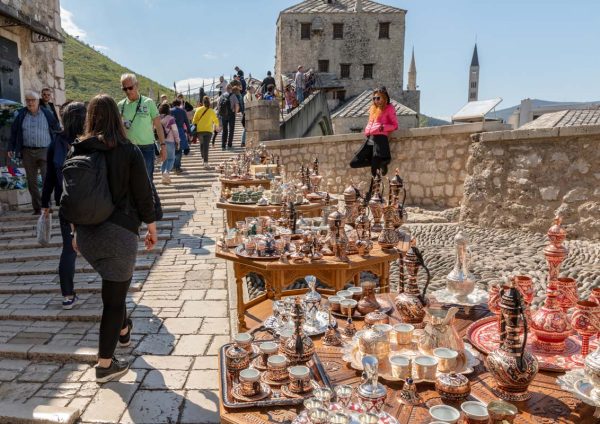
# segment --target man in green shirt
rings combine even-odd
[[[157,107],[153,100],[140,94],[136,75],[132,74],[122,74],[121,79],[122,89],[128,96],[117,104],[125,127],[128,139],[139,147],[142,153],[146,163],[146,167],[150,180],[153,181],[153,176],[155,156],[155,142],[154,131],[155,129],[160,143],[160,151],[161,161],[166,160],[167,154],[164,133]]]

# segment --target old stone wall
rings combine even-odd
[[[245,110],[246,120],[246,134],[247,138],[246,142],[248,147],[257,146],[261,141],[280,139],[280,133],[279,127],[280,111],[278,102],[269,100],[256,100],[258,101],[248,103]]]
[[[483,226],[524,228],[533,231],[547,231],[556,212],[561,213],[570,238],[582,237],[600,239],[600,126],[588,126],[494,132],[474,135],[467,170],[468,175],[465,182],[465,194],[461,210],[461,220]]]
[[[400,130],[392,134],[390,145],[393,160],[389,167],[388,176],[392,176],[395,168],[399,168],[400,173],[406,184],[408,194],[407,201],[409,205],[433,207],[459,207],[463,194],[463,185],[466,174],[466,166],[472,133],[508,128],[502,124],[494,123],[480,123],[451,126]],[[322,188],[340,194],[351,181],[358,183],[363,180],[366,189],[370,176],[370,168],[350,169],[349,164],[355,152],[362,146],[364,139],[363,134],[347,134],[341,135],[270,141],[264,142],[273,154],[280,155],[289,175],[299,170],[301,165],[310,163],[318,156],[321,172],[324,177]]]
[[[298,66],[302,65],[307,69],[312,68],[317,72],[319,60],[329,60],[329,72],[335,73],[340,78],[340,64],[350,64],[350,78],[341,80],[346,90],[346,98],[362,93],[366,89],[371,89],[382,85],[386,86],[392,97],[399,97],[402,92],[404,55],[405,23],[405,11],[393,13],[344,12],[334,13],[284,13],[280,15],[277,25],[275,73],[279,75],[296,71]],[[319,32],[312,32],[309,40],[301,40],[301,23],[312,23],[317,18],[321,21],[323,30]],[[390,39],[379,39],[379,22],[390,22]],[[333,39],[333,23],[344,23],[343,39]],[[363,79],[363,64],[373,64],[373,79]]]
[[[302,104],[291,112],[280,125],[280,134],[282,139],[328,135],[333,134],[333,130],[331,120],[326,94],[322,91],[317,91],[309,96]]]
[[[19,71],[21,101],[24,101],[23,95],[25,90],[32,89],[38,91],[45,87],[53,88],[56,105],[64,103],[65,99],[64,69],[62,44],[54,40],[34,43],[31,29],[22,24],[19,25],[0,27],[0,36],[18,44],[18,53],[21,64]],[[62,32],[61,25],[59,0],[0,0],[0,18],[16,13],[18,19],[35,25],[39,24],[41,29],[53,34],[58,34]]]

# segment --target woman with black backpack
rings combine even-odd
[[[153,190],[146,171],[144,159],[139,148],[128,140],[115,102],[109,95],[98,95],[89,102],[84,135],[74,143],[72,157],[67,161],[80,157],[82,161],[101,152],[105,160],[96,163],[105,163],[107,180],[114,209],[107,220],[93,225],[82,225],[86,218],[74,217],[74,246],[102,277],[102,290],[103,312],[100,326],[98,363],[96,367],[96,381],[102,383],[115,379],[126,373],[129,367],[129,362],[117,360],[113,355],[118,342],[121,346],[129,345],[133,323],[127,316],[126,299],[135,266],[139,237],[138,231],[142,222],[147,223],[148,231],[145,237],[146,250],[151,250],[157,242],[156,217]],[[71,216],[76,206],[64,200],[65,209],[71,206]]]

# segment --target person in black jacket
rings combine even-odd
[[[62,168],[71,145],[75,140],[77,136],[83,133],[86,113],[85,103],[74,102],[66,105],[61,111],[61,117],[65,128],[51,143],[48,149],[46,175],[44,181],[41,199],[42,211],[43,215],[49,215],[51,195],[54,191],[55,205],[60,206],[63,180]],[[58,269],[63,299],[62,303],[63,309],[71,309],[78,299],[74,290],[74,281],[75,263],[77,254],[73,248],[70,223],[59,214],[59,219],[63,244]]]
[[[156,217],[152,186],[146,170],[144,158],[139,148],[128,140],[116,103],[110,96],[102,94],[93,98],[88,106],[84,136],[73,144],[74,155],[98,151],[105,152],[109,187],[115,208],[113,213],[104,223],[97,225],[75,225],[75,247],[102,277],[102,290],[103,312],[100,326],[98,363],[96,367],[96,381],[101,383],[115,379],[126,373],[129,367],[129,362],[117,360],[113,355],[118,341],[121,346],[129,345],[133,323],[127,316],[126,305],[126,297],[135,266],[139,237],[138,232],[141,222],[146,222],[148,230],[145,239],[146,250],[151,250],[157,242]]]

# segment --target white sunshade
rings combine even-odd
[[[474,120],[479,121],[479,120],[483,121],[486,114],[495,108],[502,100],[502,98],[493,98],[495,99],[476,101],[470,102],[461,108],[457,113],[452,116],[452,121],[472,121]]]

